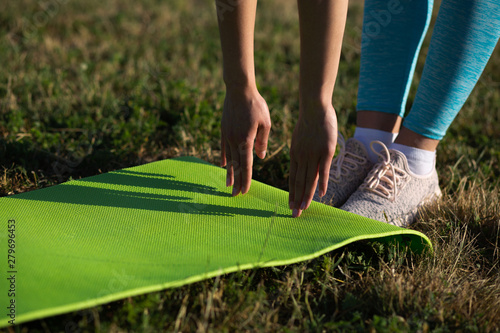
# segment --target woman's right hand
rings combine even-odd
[[[232,195],[235,196],[241,192],[243,194],[247,193],[250,187],[252,175],[253,157],[253,148],[260,159],[265,158],[271,125],[269,110],[266,102],[256,88],[239,88],[237,89],[227,88],[226,93],[221,124],[221,166],[227,166],[227,171],[226,186],[233,186]]]

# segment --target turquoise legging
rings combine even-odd
[[[404,121],[403,126],[417,133],[433,139],[441,140],[450,125],[465,102],[485,67],[500,37],[500,0],[443,0],[440,7],[424,68],[414,102],[408,115]],[[365,0],[360,75],[357,110],[367,110],[384,112],[404,116],[406,102],[419,51],[430,21],[434,0]]]

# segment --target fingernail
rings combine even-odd
[[[298,210],[297,209],[293,209],[292,216],[295,217],[293,218],[298,217]]]
[[[229,187],[230,185],[230,179],[228,178],[226,178],[226,187]]]
[[[238,195],[239,191],[240,190],[235,187],[233,187],[232,194],[234,196]]]
[[[307,204],[304,200],[301,204],[300,208],[301,210],[305,210],[307,208],[306,205]]]
[[[261,159],[264,159],[266,156],[267,152],[265,151],[260,155],[262,155]]]
[[[294,203],[293,201],[289,201],[289,208],[292,209],[293,209]]]

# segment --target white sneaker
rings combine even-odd
[[[423,176],[417,175],[411,172],[405,155],[397,150],[389,150],[381,141],[373,141],[370,148],[379,155],[379,162],[375,165],[359,188],[350,197],[340,209],[370,218],[398,226],[405,227],[413,223],[420,207],[441,197],[437,173],[435,169],[427,175]],[[373,147],[374,144],[379,144],[383,148],[379,154]]]
[[[319,196],[319,188],[317,187],[314,195],[313,200],[337,207],[340,207],[356,190],[361,184],[369,172],[373,165],[368,156],[367,151],[363,143],[353,138],[348,139],[346,143],[341,133],[338,137],[338,143],[340,147],[340,153],[333,159],[329,174],[330,175],[326,194],[321,199]]]

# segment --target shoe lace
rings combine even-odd
[[[330,180],[337,181],[343,178],[347,177],[352,174],[352,172],[359,168],[360,165],[364,164],[368,161],[361,156],[355,154],[346,150],[346,146],[344,138],[340,133],[338,139],[338,143],[340,147],[339,153],[333,161],[334,166],[330,171]]]
[[[370,191],[384,198],[394,201],[398,194],[398,190],[404,182],[408,175],[406,171],[395,166],[391,161],[391,156],[387,147],[381,141],[374,141],[369,145],[373,152],[382,157],[382,161],[376,164],[370,172],[360,188]],[[374,144],[378,144],[383,147],[381,152],[376,151],[374,148]]]

